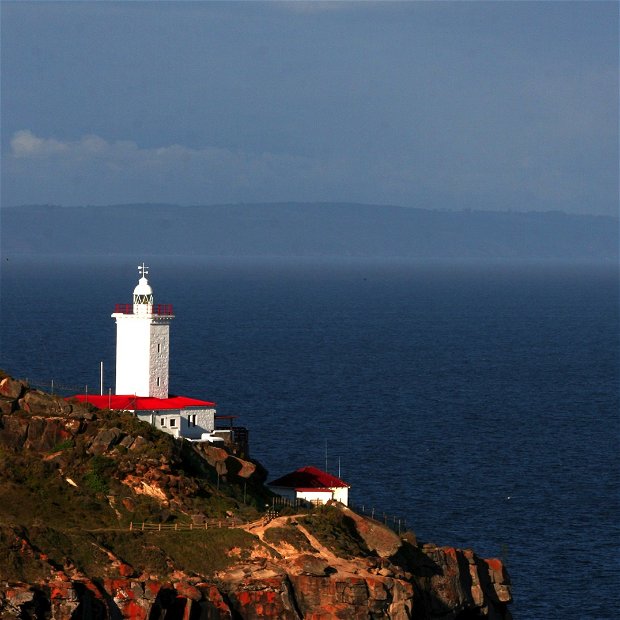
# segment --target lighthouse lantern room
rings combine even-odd
[[[153,291],[147,280],[148,269],[143,263],[138,268],[141,276],[133,294],[133,304],[117,304],[112,317],[116,319],[117,333],[116,366],[116,394],[126,394],[164,399],[168,398],[169,380],[169,356],[170,346],[169,331],[170,323],[174,317],[171,304],[154,304]]]

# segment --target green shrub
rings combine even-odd
[[[51,453],[68,450],[68,449],[72,449],[74,446],[74,441],[71,439],[67,439],[59,443],[50,450]]]
[[[92,491],[96,493],[107,493],[109,489],[109,484],[108,480],[110,475],[115,467],[115,464],[113,460],[103,456],[98,456],[91,458],[89,470],[84,479],[86,486]]]
[[[349,517],[343,514],[338,508],[330,506],[321,506],[312,514],[299,519],[300,523],[326,547],[339,556],[347,559],[358,556],[367,556],[372,554],[358,533],[354,521]]]

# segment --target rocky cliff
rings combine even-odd
[[[419,543],[411,532],[403,536],[340,505],[295,514],[265,515],[261,510],[269,496],[263,484],[266,472],[256,463],[242,460],[218,448],[198,447],[165,435],[127,414],[95,410],[30,388],[27,384],[0,374],[0,618],[192,619],[247,618],[376,618],[509,619],[510,581],[500,560],[480,558],[472,551]]]

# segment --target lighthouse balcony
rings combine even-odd
[[[152,314],[160,316],[173,316],[173,308],[172,304],[152,304]],[[115,304],[114,314],[134,314],[134,304]]]

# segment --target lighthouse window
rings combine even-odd
[[[161,345],[159,342],[157,345],[157,352],[160,353],[161,353]]]
[[[160,377],[157,377],[157,385],[159,388],[160,384]]]

